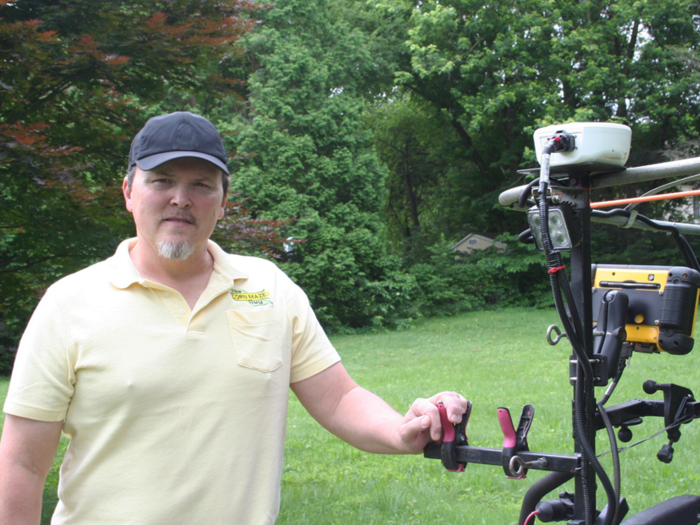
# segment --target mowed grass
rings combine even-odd
[[[404,412],[416,397],[425,397],[442,390],[457,390],[474,402],[468,432],[470,444],[500,449],[503,439],[496,415],[497,407],[506,406],[517,419],[524,403],[535,404],[536,413],[529,437],[530,450],[572,454],[571,405],[573,390],[568,381],[568,358],[572,350],[566,341],[553,348],[544,341],[547,326],[558,321],[555,310],[538,311],[521,309],[466,314],[451,318],[424,320],[408,331],[332,338],[355,381],[383,397],[398,410]],[[427,460],[419,456],[378,456],[358,452],[318,427],[292,395],[290,407],[280,524],[318,523],[323,524],[477,524],[500,525],[517,523],[521,501],[529,486],[545,473],[530,471],[526,480],[508,480],[499,467],[472,464],[461,474],[445,472],[438,460]],[[700,461],[698,457],[700,424],[684,425],[673,463],[666,465],[656,460],[656,452],[665,442],[665,435],[622,453],[622,489],[633,514],[677,494],[700,493]],[[641,388],[647,378],[684,385],[700,394],[699,366],[700,350],[684,356],[634,354],[631,365],[608,406],[631,398],[648,397]],[[649,418],[644,424],[633,428],[634,442],[663,428],[663,420]],[[604,432],[598,432],[597,451],[610,449]],[[609,454],[602,460],[612,480],[612,465]],[[605,493],[599,488],[599,509],[605,504]],[[574,492],[573,483],[567,483],[563,489]]]
[[[457,390],[474,402],[467,435],[472,445],[500,448],[503,439],[496,417],[497,407],[507,406],[516,419],[524,403],[535,404],[536,414],[529,436],[530,450],[571,455],[573,448],[571,433],[571,387],[568,381],[568,359],[571,349],[566,341],[553,348],[545,342],[545,328],[558,320],[554,311],[518,309],[464,314],[451,318],[424,320],[408,331],[332,337],[347,369],[357,382],[383,397],[400,412],[406,411],[414,399],[445,390]],[[530,471],[526,480],[507,480],[499,467],[471,464],[462,474],[446,473],[438,460],[427,460],[420,456],[386,456],[366,454],[343,443],[316,424],[291,393],[285,464],[282,485],[282,505],[278,524],[479,524],[500,525],[517,523],[521,500],[530,485],[545,473]],[[665,434],[621,454],[623,495],[629,500],[631,515],[677,494],[700,493],[699,423],[682,426],[683,437],[675,447],[675,459],[669,466],[656,460],[656,452],[665,442]],[[641,384],[647,379],[684,385],[700,396],[700,349],[686,356],[636,354],[608,406],[633,398],[647,398]],[[63,439],[45,490],[45,524],[56,502],[57,469],[67,444]],[[649,418],[641,425],[633,428],[634,442],[663,428],[662,420]],[[610,449],[604,432],[598,432],[597,452]],[[8,380],[0,378],[0,394],[4,400]],[[599,509],[606,503],[603,490],[598,489]],[[612,479],[610,455],[602,460]],[[573,482],[560,489],[573,492]]]

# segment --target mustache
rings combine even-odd
[[[196,225],[196,220],[193,215],[189,212],[185,210],[182,210],[176,213],[164,215],[161,218],[161,222],[165,221],[174,220],[178,220],[188,222],[192,224]]]

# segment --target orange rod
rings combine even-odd
[[[655,195],[608,201],[591,203],[590,207],[594,209],[606,207],[624,205],[634,203],[680,198],[700,195],[700,190],[695,190],[691,191],[679,192],[665,194]]]

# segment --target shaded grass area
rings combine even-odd
[[[496,417],[497,407],[506,405],[517,418],[524,403],[535,404],[536,412],[529,439],[530,450],[566,454],[573,453],[570,417],[572,390],[568,382],[568,359],[571,347],[566,342],[551,348],[544,339],[547,325],[558,322],[555,311],[518,309],[464,314],[453,318],[424,320],[408,331],[333,337],[333,341],[343,358],[344,364],[356,381],[384,398],[403,413],[416,397],[427,396],[442,390],[459,390],[475,404],[467,433],[472,445],[500,448],[502,436]],[[476,524],[499,525],[516,523],[522,498],[528,487],[545,473],[530,471],[526,480],[507,480],[499,467],[470,464],[464,474],[446,473],[438,461],[415,456],[385,456],[365,454],[341,442],[315,423],[292,394],[290,400],[286,455],[282,487],[282,505],[278,524]],[[697,453],[700,424],[683,425],[683,435],[670,466],[656,460],[656,452],[665,442],[665,435],[622,453],[622,490],[632,509],[628,516],[675,495],[700,492],[700,460]],[[680,384],[700,393],[698,374],[700,349],[687,356],[635,354],[609,406],[633,398],[646,398],[641,385],[647,379]],[[63,438],[44,491],[44,523],[49,523],[49,516],[55,506],[58,468],[68,442]],[[649,418],[641,426],[632,427],[635,442],[663,428],[662,420]],[[597,451],[610,449],[604,432],[598,432]],[[8,379],[0,377],[0,397],[4,399]],[[612,478],[610,454],[601,460]],[[599,509],[605,504],[604,491],[598,489]],[[573,492],[573,482],[561,488]]]

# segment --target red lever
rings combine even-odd
[[[455,441],[455,430],[454,426],[448,419],[447,412],[445,407],[443,403],[438,403],[437,407],[438,407],[442,429],[443,429],[443,443],[450,443]]]
[[[514,448],[517,442],[517,438],[510,414],[507,408],[498,408],[498,418],[504,437],[503,448]]]

